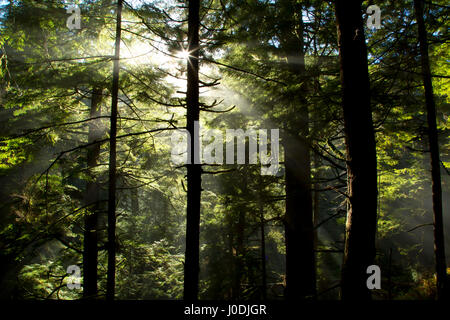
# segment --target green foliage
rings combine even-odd
[[[173,253],[176,252],[175,247],[170,246],[167,240],[163,239],[149,245],[141,244],[131,241],[123,242],[118,258],[117,280],[119,289],[117,293],[119,299],[142,299],[146,300],[165,299],[178,299],[182,298],[183,272],[182,255]]]

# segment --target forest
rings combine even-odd
[[[193,301],[450,300],[450,64],[449,3],[443,0],[330,0],[0,0],[0,300],[174,300]]]

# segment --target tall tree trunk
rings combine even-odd
[[[307,87],[303,83],[301,88],[289,98],[294,102],[292,114],[298,115],[289,122],[284,138],[286,197],[285,231],[286,243],[286,298],[295,300],[315,297],[316,292],[316,278],[314,244],[313,212],[312,207],[310,150],[306,139],[309,133],[309,117],[305,96]],[[302,6],[294,4],[290,1],[282,1],[281,16],[292,16],[291,21],[285,22],[283,33],[287,36],[281,42],[282,48],[288,57],[288,69],[294,75],[294,79],[299,81],[306,73],[304,54]]]
[[[320,212],[319,205],[320,204],[319,197],[319,193],[318,188],[319,190],[320,184],[316,181],[321,178],[320,177],[319,167],[320,165],[319,160],[319,156],[315,153],[314,152],[313,161],[314,167],[317,171],[314,178],[316,180],[313,185],[314,190],[313,199],[313,215],[314,237],[314,251],[317,252],[318,245],[319,241],[318,236],[318,229],[317,227],[319,223],[319,216]]]
[[[242,283],[245,275],[246,265],[246,234],[247,224],[246,209],[241,206],[237,206],[237,213],[237,222],[235,225],[235,232],[236,236],[235,251],[234,261],[235,263],[233,287],[233,300],[239,300],[243,299],[243,288]],[[248,191],[248,171],[245,165],[242,169],[242,182],[241,187],[244,193]],[[246,150],[249,150],[248,143],[246,140]]]
[[[115,44],[115,50],[113,70],[112,93],[112,100],[110,126],[110,147],[109,170],[108,210],[108,256],[107,279],[107,289],[106,296],[107,300],[114,300],[115,290],[115,268],[116,246],[116,237],[115,233],[116,229],[116,152],[117,118],[118,97],[119,83],[119,66],[120,52],[121,30],[122,0],[118,0],[117,7],[116,35]]]
[[[97,235],[98,225],[99,197],[100,187],[95,176],[92,171],[97,166],[100,153],[100,143],[91,145],[87,149],[87,161],[89,181],[87,182],[85,198],[86,212],[85,217],[83,257],[83,298],[91,298],[96,296],[98,291],[97,286],[98,239]],[[92,92],[90,111],[90,118],[100,117],[101,112],[102,88],[95,87]],[[100,119],[91,120],[89,124],[88,143],[93,143],[102,137],[102,131],[100,127]]]
[[[320,165],[320,161],[318,153],[314,151],[313,156],[313,166],[316,172],[314,176],[314,182],[313,187],[314,191],[313,196],[313,211],[314,245],[314,252],[317,253],[318,246],[319,242],[318,232],[319,232],[317,227],[319,223],[320,207],[320,200],[319,196],[321,191],[318,191],[320,187],[320,183],[319,181],[321,176]],[[314,112],[312,116],[313,120],[312,131],[313,129],[313,134],[317,134],[320,128],[319,127],[320,116],[319,116],[318,112]],[[319,76],[317,76],[314,80],[313,90],[315,95],[320,95],[321,88]]]
[[[438,133],[436,119],[436,108],[434,98],[428,50],[427,33],[424,18],[424,0],[414,0],[414,6],[416,18],[418,26],[418,33],[420,48],[422,72],[425,94],[428,128],[428,135],[431,158],[432,197],[434,224],[434,245],[436,269],[437,281],[437,291],[438,299],[449,298],[448,282],[446,270],[446,261],[443,220],[442,195],[440,169],[440,160],[438,138]]]
[[[377,171],[375,141],[370,102],[370,92],[367,55],[361,7],[362,1],[358,0],[336,0],[335,4],[339,47],[341,83],[343,94],[343,107],[347,162],[348,205],[345,238],[345,247],[342,271],[341,294],[342,299],[370,299],[371,295],[366,283],[368,275],[366,273],[367,267],[373,264],[375,256],[375,238],[377,218]]]
[[[137,188],[131,188],[130,191],[131,205],[130,234],[135,235],[137,231],[138,231],[136,227],[136,223],[139,213],[139,189]],[[129,276],[132,278],[134,271],[133,265],[134,251],[134,246],[130,246],[129,253]],[[131,286],[128,286],[128,296],[131,297],[132,295],[131,291],[133,291]]]
[[[244,209],[239,208],[238,215],[238,220],[235,225],[236,231],[235,230],[236,236],[234,262],[235,266],[234,270],[233,289],[233,294],[232,296],[233,300],[238,300],[242,299],[242,281],[244,273],[244,261],[245,251],[244,240],[246,224],[245,213]],[[247,190],[244,187],[243,190]]]
[[[195,163],[199,158],[199,150],[195,147],[199,145],[199,137],[194,134],[194,125],[195,121],[199,121],[199,64],[198,60],[199,52],[199,13],[200,5],[199,0],[189,0],[188,5],[188,48],[189,56],[187,60],[187,94],[186,98],[187,106],[187,129],[190,134],[191,140],[188,146],[190,152],[189,156],[190,164],[187,165],[187,211],[186,234],[186,246],[184,272],[184,299],[193,301],[198,299],[199,264],[199,242],[200,220],[201,182],[201,165]]]
[[[265,236],[265,231],[264,208],[263,199],[262,195],[263,189],[262,183],[263,184],[262,178],[263,177],[259,176],[259,190],[258,200],[260,224],[261,240],[261,256],[262,278],[262,299],[266,301],[267,295],[267,285],[266,264],[266,259]]]

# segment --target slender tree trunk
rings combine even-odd
[[[262,187],[262,178],[260,175],[259,180],[259,194],[258,198],[259,212],[260,223],[261,241],[261,256],[262,278],[262,299],[266,301],[267,295],[267,287],[266,264],[266,259],[265,236],[265,229],[264,210],[262,192],[263,192]]]
[[[100,187],[95,176],[92,171],[97,166],[100,153],[100,143],[96,143],[88,147],[87,152],[87,161],[89,180],[86,187],[85,202],[86,207],[84,239],[83,258],[83,298],[91,298],[96,296],[98,291],[97,286],[98,239],[97,235],[98,225],[99,195],[100,191]],[[102,88],[95,87],[92,92],[90,111],[90,119],[101,115]],[[102,137],[102,131],[99,124],[100,120],[92,120],[89,124],[88,143],[92,143],[98,140]]]
[[[119,81],[119,66],[120,52],[121,30],[122,0],[118,0],[117,7],[116,35],[115,44],[115,50],[113,70],[112,95],[112,100],[110,126],[110,150],[109,169],[108,212],[108,256],[107,279],[107,289],[106,296],[107,300],[114,300],[115,290],[115,268],[116,246],[116,237],[115,233],[116,229],[116,146],[117,124],[117,116]]]
[[[342,270],[341,295],[342,299],[370,299],[371,296],[366,284],[367,278],[367,267],[373,264],[375,256],[375,241],[377,210],[377,171],[375,141],[370,102],[370,91],[367,55],[361,7],[362,1],[358,0],[335,0],[339,50],[341,82],[343,94],[343,107],[347,160],[348,192],[348,203],[344,258]]]
[[[132,216],[130,220],[131,225],[130,226],[130,232],[133,236],[134,235],[138,232],[136,225],[137,218],[139,214],[139,189],[137,188],[132,188],[131,190],[130,188],[131,206],[131,212]],[[132,245],[129,250],[129,274],[131,278],[133,278],[134,268],[133,269],[134,248]],[[131,297],[131,292],[133,291],[131,286],[129,286],[128,289],[128,296]]]
[[[415,13],[418,26],[418,33],[420,48],[422,73],[425,92],[425,98],[427,115],[428,129],[428,135],[431,159],[432,193],[432,197],[434,224],[434,245],[436,269],[437,281],[437,291],[438,299],[448,298],[449,294],[447,274],[443,220],[442,195],[440,169],[440,158],[439,151],[438,134],[436,118],[436,108],[434,98],[428,50],[427,33],[424,18],[424,0],[414,0]]]
[[[238,220],[236,224],[235,223],[236,233],[235,256],[234,255],[235,270],[233,282],[233,300],[237,300],[241,299],[242,287],[242,280],[244,272],[244,257],[245,253],[244,238],[245,229],[246,225],[245,212],[241,207],[238,213]],[[244,187],[243,190],[247,190]]]
[[[136,217],[139,213],[139,189],[135,188],[132,188],[130,192],[131,204],[131,213]],[[135,221],[134,219],[133,222],[133,226],[134,228]],[[135,230],[133,229],[133,231],[137,231]]]
[[[297,116],[290,121],[284,136],[286,199],[285,231],[286,243],[286,297],[290,300],[302,299],[315,297],[316,291],[316,278],[314,244],[313,212],[312,207],[310,150],[306,139],[309,133],[309,119],[308,110],[304,96],[307,90],[304,83],[299,91],[289,98],[294,102],[295,109],[291,112]],[[290,1],[282,1],[282,16],[292,16],[292,21],[286,23],[283,33],[287,35],[282,41],[282,47],[288,58],[288,69],[298,81],[305,76],[306,70],[305,65],[303,35],[302,6],[294,4]]]
[[[318,229],[317,227],[319,223],[320,207],[319,208],[320,202],[320,197],[319,199],[320,192],[318,191],[320,187],[320,183],[318,182],[321,176],[319,155],[315,151],[313,154],[313,165],[316,171],[314,178],[315,181],[313,185],[314,192],[313,197],[313,215],[314,237],[314,251],[317,252],[319,242],[318,233]],[[319,130],[318,126],[320,119],[318,112],[313,112],[313,131],[315,135]],[[321,86],[319,76],[314,81],[314,92],[316,95],[320,95]]]
[[[199,137],[194,135],[194,122],[199,120],[199,64],[198,60],[199,52],[199,11],[200,5],[199,0],[189,0],[188,5],[188,49],[189,55],[187,63],[187,94],[186,98],[187,106],[187,129],[190,134],[191,140],[188,146],[190,152],[189,156],[190,164],[187,165],[187,212],[186,235],[186,246],[184,272],[184,299],[192,301],[198,299],[199,263],[199,243],[200,221],[201,181],[201,164],[195,164],[195,160],[199,160],[199,150],[195,146],[199,146]]]
[[[235,274],[236,270],[236,266],[234,262],[235,260],[235,250],[234,243],[235,239],[234,224],[234,220],[233,215],[229,214],[227,214],[225,220],[226,218],[227,232],[227,242],[228,246],[229,258],[227,262],[231,267],[228,273],[230,277]],[[228,292],[229,292],[227,299],[233,299],[234,297],[234,283],[230,284]],[[230,202],[230,200],[227,196],[225,199],[225,206],[227,206]]]
[[[319,224],[319,213],[320,215],[319,205],[320,201],[319,200],[319,191],[316,191],[319,189],[320,185],[319,183],[315,182],[313,186],[314,190],[313,201],[313,214],[314,236],[314,251],[317,252],[318,242],[319,244],[318,235],[318,228],[315,227]],[[314,167],[317,171],[318,170],[319,164],[319,158],[317,154],[314,154],[313,159]],[[317,173],[314,178],[316,180],[320,179],[320,172],[317,172]]]
[[[388,274],[388,300],[392,300],[392,248],[390,248],[389,250],[389,254],[388,267],[389,265]]]

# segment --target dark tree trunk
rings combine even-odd
[[[186,246],[184,272],[184,299],[192,301],[198,299],[199,263],[199,243],[200,221],[201,181],[201,164],[195,164],[195,160],[199,160],[199,151],[194,147],[199,145],[199,137],[194,135],[194,122],[199,120],[199,65],[198,61],[199,49],[199,9],[200,7],[199,0],[189,0],[188,5],[188,49],[189,55],[187,63],[187,94],[186,98],[187,106],[187,129],[191,135],[191,140],[188,146],[190,152],[189,156],[190,164],[187,165],[187,211],[186,234]]]
[[[243,289],[242,283],[245,275],[246,257],[246,235],[247,225],[246,208],[239,205],[237,209],[238,211],[237,221],[235,224],[235,232],[236,236],[235,251],[234,261],[235,265],[234,271],[233,292],[232,298],[235,300],[243,299],[242,293],[243,293],[242,287]],[[247,168],[245,165],[242,169],[242,182],[241,187],[244,193],[249,191],[248,188],[248,182],[247,178],[248,174]],[[246,150],[249,150],[248,143],[246,141]]]
[[[232,296],[233,300],[238,300],[242,299],[241,293],[242,293],[241,286],[244,273],[244,261],[245,251],[244,240],[246,224],[245,213],[244,209],[239,208],[238,216],[238,220],[235,225],[236,231],[236,239],[234,261],[235,267],[234,267],[233,292]],[[244,187],[243,190],[247,190]]]
[[[291,114],[297,115],[288,121],[287,127],[283,139],[285,159],[286,203],[285,228],[286,246],[286,298],[290,300],[302,299],[315,297],[316,291],[316,278],[314,244],[313,212],[312,208],[310,148],[306,139],[309,133],[309,116],[305,98],[306,90],[305,82],[301,88],[288,99],[293,102]],[[281,16],[292,16],[291,20],[285,21],[282,25],[282,32],[287,36],[281,41],[281,45],[288,58],[288,69],[296,81],[303,81],[306,72],[304,54],[303,31],[303,22],[301,16],[302,6],[294,4],[290,1],[282,1]]]
[[[358,0],[335,0],[340,62],[340,70],[343,95],[343,107],[347,160],[348,194],[348,206],[345,239],[345,247],[342,271],[341,294],[342,299],[370,299],[371,295],[366,283],[368,275],[366,273],[367,267],[374,263],[375,253],[375,238],[377,218],[377,171],[375,141],[370,102],[370,91],[367,55],[361,7],[362,1]]]
[[[228,262],[231,267],[227,273],[230,277],[235,274],[236,270],[235,262],[235,250],[234,243],[235,239],[234,224],[234,220],[233,215],[229,214],[225,217],[227,228],[227,241],[229,256]],[[227,295],[227,299],[234,299],[234,283],[231,283],[228,290],[229,294]],[[230,201],[229,197],[225,197],[225,206],[229,205]]]
[[[314,252],[317,253],[318,246],[319,242],[318,232],[318,228],[320,212],[320,191],[318,191],[320,187],[320,183],[319,181],[321,176],[319,155],[316,151],[313,154],[313,166],[315,170],[313,189],[314,189],[313,198],[313,215],[314,237]],[[316,111],[312,114],[313,120],[313,127],[312,125],[313,134],[318,135],[316,134],[321,131],[319,127],[320,123],[320,114]],[[315,95],[320,96],[321,92],[320,76],[317,76],[314,80],[313,89]],[[317,51],[313,54],[317,55]]]
[[[313,186],[314,190],[315,190],[313,196],[313,215],[314,237],[314,251],[317,252],[318,245],[319,241],[318,236],[318,229],[317,227],[319,223],[319,216],[320,212],[319,205],[320,204],[319,197],[319,191],[317,191],[321,185],[317,182],[315,182]],[[319,158],[318,156],[315,152],[313,158],[314,168],[319,171]],[[317,172],[314,177],[316,181],[321,178],[320,177],[320,172]]]
[[[87,161],[89,181],[87,182],[85,198],[86,211],[85,218],[84,243],[83,254],[83,298],[91,298],[96,296],[98,291],[97,286],[98,239],[97,235],[100,187],[95,176],[92,171],[97,166],[100,153],[100,143],[91,145],[87,149]],[[101,114],[102,88],[94,88],[92,93],[90,111],[90,118],[99,117]],[[100,119],[89,121],[88,143],[92,143],[102,138],[103,133],[100,127]]]
[[[138,230],[137,231],[136,224],[137,218],[139,214],[139,189],[137,188],[132,188],[131,190],[130,188],[131,208],[131,216],[132,214],[130,221],[130,234],[135,235]],[[130,277],[133,277],[134,270],[133,265],[134,252],[134,248],[132,245],[129,250],[129,273]],[[129,286],[128,289],[128,295],[131,296],[133,291],[131,286]]]
[[[316,293],[316,282],[313,217],[310,175],[310,160],[309,149],[303,141],[293,138],[285,138],[284,146],[285,150],[285,157],[286,201],[285,231],[286,237],[286,297],[290,300],[313,298]]]
[[[433,94],[433,90],[428,50],[427,33],[424,18],[424,0],[414,0],[415,13],[418,26],[418,34],[420,47],[421,61],[427,115],[428,129],[428,135],[431,158],[432,197],[434,224],[434,245],[436,269],[437,281],[437,291],[438,299],[449,298],[448,282],[446,270],[446,261],[443,220],[442,195],[440,169],[440,161],[438,137],[438,133],[436,119],[436,108]]]
[[[111,96],[112,94],[112,100],[110,126],[110,147],[109,170],[108,210],[108,256],[107,279],[107,289],[106,296],[107,300],[113,300],[115,293],[115,268],[116,246],[116,237],[115,233],[116,229],[116,152],[117,116],[119,81],[119,66],[120,52],[121,28],[122,0],[118,0],[117,7],[116,35],[115,44],[115,50],[113,70],[113,78]]]

